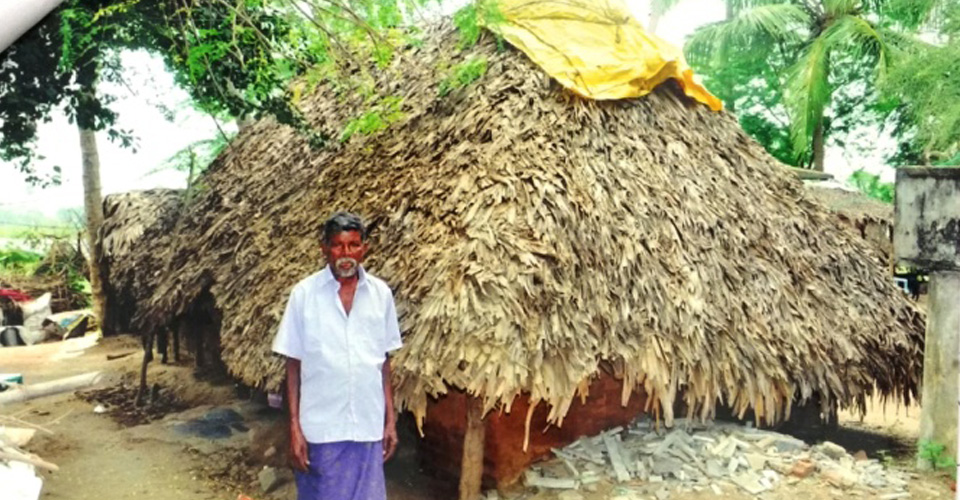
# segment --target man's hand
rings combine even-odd
[[[384,427],[383,450],[383,460],[386,461],[391,458],[396,450],[398,443],[398,438],[396,428],[395,421],[387,421]]]
[[[302,472],[308,472],[309,462],[308,445],[298,425],[292,426],[290,434],[290,461],[293,468]]]

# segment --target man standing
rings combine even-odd
[[[391,457],[398,445],[390,379],[390,366],[386,353],[402,346],[392,291],[384,282],[364,271],[361,264],[368,248],[366,229],[358,215],[339,211],[324,223],[321,247],[327,263],[323,270],[308,277],[294,287],[272,347],[273,351],[286,357],[287,398],[290,415],[290,457],[296,472],[298,500],[384,500],[386,496],[382,463]]]

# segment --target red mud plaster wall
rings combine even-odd
[[[537,406],[532,417],[528,451],[524,452],[525,417],[529,408],[528,395],[522,394],[515,401],[509,414],[495,411],[487,414],[484,465],[484,486],[505,486],[516,482],[530,464],[550,454],[551,448],[562,447],[585,435],[593,435],[612,427],[627,424],[642,413],[646,398],[634,394],[626,407],[621,406],[622,382],[605,373],[590,384],[589,395],[584,405],[578,399],[572,404],[560,428],[547,425],[548,407],[542,403]],[[466,421],[466,395],[458,391],[453,391],[428,405],[421,450],[430,467],[443,475],[458,476]]]

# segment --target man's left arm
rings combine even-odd
[[[396,428],[396,416],[393,399],[392,390],[390,361],[389,356],[384,362],[382,370],[385,407],[384,432],[383,443],[383,453],[384,461],[389,460],[395,452],[398,442],[398,438]]]
[[[395,452],[398,442],[396,427],[396,413],[393,400],[391,372],[391,360],[388,354],[382,368],[385,411],[383,449],[384,449],[384,460],[388,460]],[[394,299],[391,291],[388,296],[385,330],[386,349],[388,353],[401,347],[402,343]]]

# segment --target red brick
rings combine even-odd
[[[800,478],[805,478],[811,475],[814,471],[816,467],[815,463],[809,460],[801,459],[794,463],[791,469],[790,474],[793,476]]]

